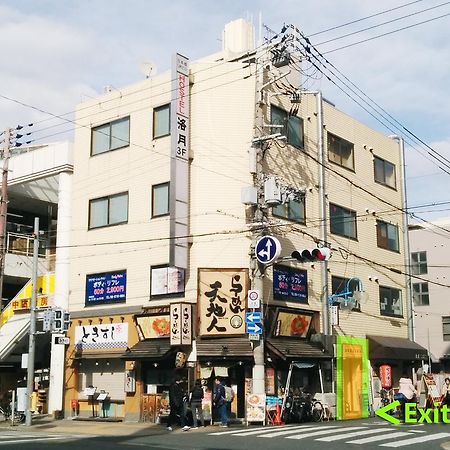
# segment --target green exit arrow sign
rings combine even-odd
[[[388,411],[393,410],[395,410],[400,404],[399,400],[394,400],[396,401],[390,403],[382,408],[379,409],[375,411],[375,414],[379,417],[391,423],[396,425],[400,423],[400,421],[398,418],[394,417],[388,413]]]

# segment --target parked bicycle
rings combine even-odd
[[[312,397],[310,394],[302,393],[298,396],[289,395],[286,399],[285,406],[283,413],[283,422],[288,423],[317,422],[323,421],[325,416],[325,410],[321,402]]]
[[[0,405],[0,417],[3,417],[5,422],[11,420],[12,413],[11,406]],[[13,421],[16,423],[21,423],[25,422],[25,413],[14,410],[14,416]]]

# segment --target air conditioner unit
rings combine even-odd
[[[264,183],[264,193],[265,203],[269,205],[277,205],[281,203],[281,190],[276,181],[275,177],[269,177]]]
[[[252,186],[247,186],[249,187],[243,187],[241,190],[241,203],[245,204],[246,205],[256,205],[257,203],[257,191],[256,187]]]

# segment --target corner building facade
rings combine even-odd
[[[189,388],[197,377],[202,379],[208,395],[214,376],[224,377],[236,393],[230,412],[240,419],[246,415],[245,394],[252,392],[256,353],[246,331],[247,290],[255,286],[254,239],[266,232],[279,238],[283,250],[277,261],[265,269],[262,290],[264,342],[264,384],[267,395],[282,395],[292,362],[298,365],[290,380],[293,387],[333,393],[336,381],[332,339],[337,335],[394,337],[407,342],[408,299],[404,274],[388,269],[404,265],[403,184],[399,143],[361,124],[325,101],[317,103],[317,93],[300,92],[301,102],[296,102],[274,82],[290,65],[278,66],[247,42],[253,39],[232,39],[236,29],[239,36],[252,36],[252,27],[241,20],[227,25],[223,52],[193,62],[178,54],[171,71],[78,105],[76,119],[73,186],[73,215],[69,302],[72,321],[66,355],[65,414],[116,416],[128,420],[162,420],[167,413],[167,388],[176,373],[184,377]],[[316,241],[333,248],[333,258],[326,264],[293,262],[292,251],[316,246]],[[330,297],[356,282],[362,281],[366,295],[352,310],[339,306],[332,310]],[[374,366],[388,362],[398,371],[414,360],[390,359],[389,352],[372,356]],[[278,204],[269,204],[261,186],[270,178],[281,193]],[[241,202],[241,192],[257,186],[256,200]],[[321,222],[326,225],[325,242],[320,227]],[[334,323],[326,323],[333,310]],[[322,150],[323,163],[317,162]]]

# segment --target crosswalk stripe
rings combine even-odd
[[[279,435],[287,434],[296,432],[301,429],[307,429],[309,430],[315,427],[308,425],[304,425],[302,426],[293,426],[286,430],[280,431],[279,430],[274,433],[273,428],[260,431],[253,430],[245,433],[236,434],[236,436],[247,436],[263,434],[268,433]]]
[[[299,434],[294,436],[287,436],[286,439],[303,439],[309,437],[321,435],[326,434],[331,434],[337,432],[335,431],[340,431],[345,430],[343,431],[360,430],[367,429],[367,427],[329,427],[333,429],[324,429],[328,427],[320,427],[320,430],[312,432]],[[261,436],[264,437],[266,436]]]
[[[263,430],[267,430],[268,428],[269,427],[265,426],[264,427],[240,429],[236,430],[230,430],[226,431],[209,433],[209,435],[221,435],[232,434],[243,433],[251,431]],[[292,425],[287,425],[283,427],[285,428],[289,428],[293,426]],[[271,429],[275,429],[280,427],[271,427]]]
[[[61,440],[66,438],[62,436],[57,436],[59,437],[41,437],[39,438],[35,437],[26,439],[8,440],[7,442],[3,441],[0,441],[0,446],[3,445],[9,445],[23,443],[40,441],[57,440]]]
[[[345,429],[343,434],[336,435],[315,439],[316,441],[333,442],[331,441],[343,440],[349,438],[356,437],[361,435],[361,431],[356,431],[349,433],[345,433]],[[383,433],[388,432],[392,430],[392,428],[378,428],[376,429],[372,429],[366,430],[364,431],[364,435]]]
[[[285,436],[291,434],[297,433],[300,430],[297,428],[298,429],[291,428],[292,429],[285,430],[281,430],[273,432],[272,433],[259,436],[257,437],[272,438],[281,436]],[[307,431],[318,428],[315,426],[307,425],[303,425],[305,426],[300,427],[302,430],[302,432]],[[322,427],[322,429],[327,428],[329,427]]]
[[[385,435],[379,436],[375,436],[354,440],[350,441],[346,441],[346,443],[357,444],[363,444],[375,442],[383,440],[391,439],[401,437],[407,436],[411,436],[412,435],[408,432],[393,432],[395,433],[390,433]]]
[[[399,441],[382,444],[380,444],[380,446],[387,447],[398,447],[405,446],[417,443],[426,442],[428,442],[434,440],[442,439],[450,436],[450,433],[437,433],[435,434],[425,435],[418,437]]]

